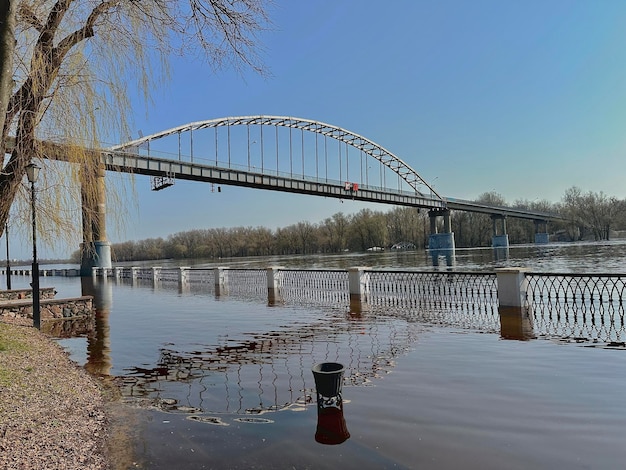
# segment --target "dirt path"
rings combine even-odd
[[[58,345],[34,328],[0,322],[0,469],[109,469],[107,445],[108,439],[108,422],[106,410],[105,389],[85,371],[77,366]]]

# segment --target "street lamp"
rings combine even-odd
[[[35,184],[38,178],[40,167],[32,162],[26,167],[26,171],[28,179],[31,184],[31,201],[32,223],[33,258],[32,267],[32,280],[33,318],[33,326],[39,329],[40,327],[40,304],[39,281],[39,271],[37,258],[36,237],[36,205]]]

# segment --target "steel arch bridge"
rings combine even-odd
[[[248,171],[255,170],[265,174],[272,174],[273,170],[269,168],[268,147],[276,153],[275,173],[279,174],[280,160],[285,161],[281,148],[288,147],[290,171],[281,173],[294,175],[293,167],[296,159],[301,157],[301,177],[327,181],[329,168],[334,167],[335,173],[332,177],[341,184],[349,178],[349,147],[378,162],[387,171],[393,172],[402,183],[396,188],[390,188],[382,171],[377,189],[401,191],[403,185],[407,186],[410,192],[422,200],[430,200],[423,207],[445,207],[444,199],[412,168],[396,155],[371,140],[342,128],[319,121],[294,117],[257,115],[253,116],[229,117],[195,122],[179,126],[112,147],[108,150],[115,154],[120,152],[152,156],[162,153],[154,148],[158,142],[173,137],[175,142],[170,142],[166,155],[179,161],[186,160],[191,163],[210,162],[216,166],[236,167],[231,159],[237,148],[248,157]],[[200,159],[194,151],[198,141],[198,131],[213,129],[214,134],[215,158],[208,158],[208,145],[203,147],[203,155]],[[356,186],[364,189],[369,186],[371,166],[360,159],[360,180]],[[334,161],[328,162],[328,137],[346,146],[343,156],[340,145],[337,154],[333,155]],[[315,153],[315,174],[305,174],[305,153],[308,158]],[[260,165],[251,166],[251,147],[257,144],[260,155]],[[301,138],[298,149],[294,152],[295,141],[292,130],[301,130]],[[316,136],[314,142],[305,143],[305,131]],[[236,128],[246,128],[244,136],[233,137]],[[324,155],[323,167],[325,178],[320,175],[320,152]],[[288,136],[279,136],[279,128],[288,129]],[[226,135],[221,135],[222,145],[220,150],[220,136],[217,129],[226,130]],[[323,148],[319,145],[318,136],[324,137]],[[266,128],[275,128],[274,136],[267,132]],[[343,162],[347,167],[342,175]],[[189,139],[183,143],[183,135]],[[187,154],[183,156],[183,148],[187,150]],[[201,141],[207,143],[206,135]]]

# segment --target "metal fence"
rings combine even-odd
[[[339,270],[285,270],[281,269],[279,279],[279,293],[285,302],[298,302],[306,304],[320,304],[335,305],[339,304],[344,305],[349,305],[349,297],[348,272]]]
[[[373,305],[390,306],[437,308],[455,308],[463,305],[476,308],[482,305],[498,305],[496,273],[457,272],[377,271],[371,271],[366,273],[369,283],[369,293],[370,301]]]
[[[228,269],[227,274],[228,278],[227,283],[227,291],[229,295],[267,299],[267,274],[265,269]]]
[[[384,315],[392,315],[415,321],[491,331],[497,331],[500,326],[498,290],[498,273],[480,272],[377,271],[365,269],[359,275],[359,293],[368,307]],[[626,298],[626,275],[600,274],[566,274],[525,272],[523,276],[526,287],[525,307],[530,315],[531,337],[565,338],[570,340],[590,342],[607,342],[617,346],[626,345],[626,324],[624,302]],[[268,298],[268,271],[272,271],[280,300],[286,303],[344,309],[351,309],[352,282],[350,276],[355,273],[343,270],[302,270],[278,268],[267,269],[191,268],[117,268],[103,273],[124,280],[131,278],[145,282],[177,282],[190,288],[201,285],[217,295],[229,295],[257,301]]]
[[[602,274],[570,274],[526,273],[528,285],[527,305],[532,313],[535,332],[542,336],[568,338],[579,341],[622,343],[626,342],[626,333],[624,300],[626,300],[626,275]]]

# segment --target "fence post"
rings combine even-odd
[[[219,297],[221,295],[228,295],[228,267],[214,267],[214,273],[215,295]]]
[[[528,297],[528,282],[525,273],[529,270],[525,268],[502,268],[496,270],[497,279],[498,299],[500,307],[516,307],[520,308],[527,305],[526,301]]]
[[[370,288],[369,283],[369,267],[353,267],[348,270],[349,291],[350,297],[350,312],[356,314],[360,314],[368,304]]]
[[[179,292],[182,293],[188,292],[189,290],[188,273],[189,267],[179,267],[178,270],[178,282]]]
[[[278,303],[282,303],[283,299],[281,294],[279,290],[282,277],[281,270],[285,268],[281,266],[275,266],[266,268],[267,277],[268,297],[268,305],[272,306]]]
[[[163,268],[159,267],[152,267],[152,278],[153,284],[155,287],[158,283],[160,279],[161,269]]]
[[[522,268],[504,268],[496,270],[498,298],[499,305],[498,309],[500,317],[501,327],[501,337],[505,339],[526,340],[530,339],[534,337],[532,318],[532,293],[528,289],[528,280],[525,275],[528,269]]]

